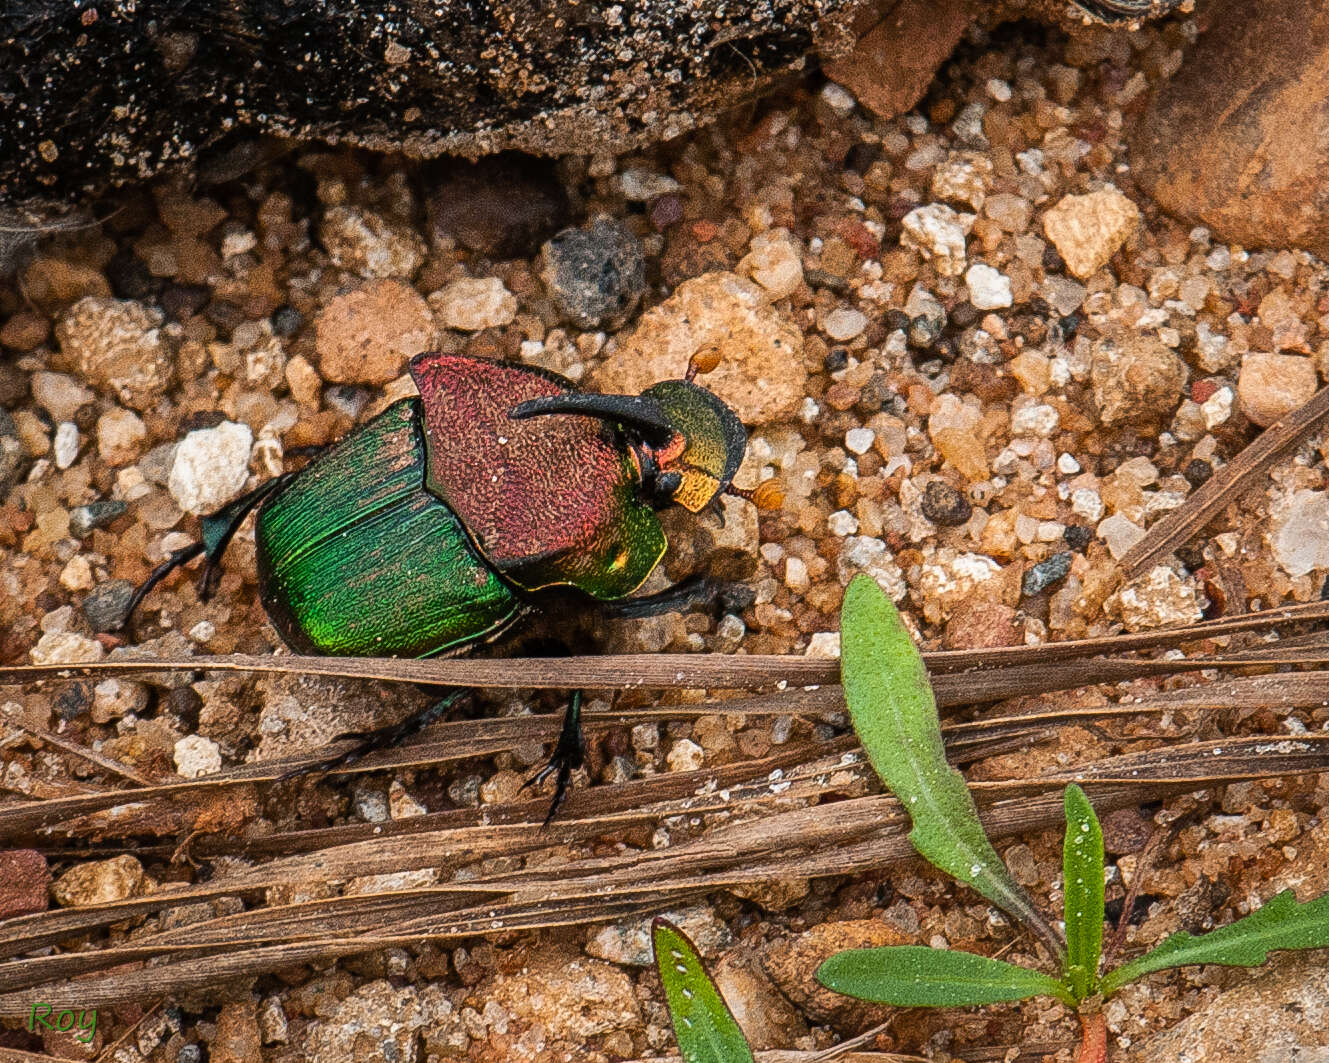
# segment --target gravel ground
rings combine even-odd
[[[1265,427],[1312,396],[1329,366],[1329,270],[1304,251],[1234,247],[1161,216],[1135,188],[1122,142],[1151,85],[1174,72],[1194,27],[1183,17],[1129,36],[1090,29],[1074,38],[1021,26],[967,40],[916,112],[882,123],[837,85],[814,78],[704,131],[642,154],[445,167],[299,145],[237,181],[202,192],[167,183],[135,191],[101,228],[60,235],[0,295],[0,662],[99,660],[131,640],[114,631],[133,585],[197,533],[196,515],[209,512],[412,391],[404,364],[422,350],[460,351],[547,367],[602,390],[634,390],[683,370],[690,353],[714,347],[723,359],[707,380],[751,428],[740,486],[778,477],[785,504],[769,514],[733,500],[726,523],[670,515],[671,554],[650,590],[705,566],[756,594],[739,616],[684,615],[585,626],[572,641],[606,651],[838,654],[837,611],[845,583],[866,570],[904,607],[928,647],[980,648],[1144,630],[1319,596],[1329,564],[1324,458],[1318,442],[1275,467],[1267,483],[1166,564],[1123,584],[1116,560]],[[621,1060],[666,1053],[673,1042],[636,924],[621,924],[396,950],[199,993],[162,1012],[126,1007],[103,1014],[97,1037],[126,1060]],[[882,1016],[810,985],[815,959],[841,946],[907,940],[994,952],[1011,944],[1006,924],[919,864],[900,871],[798,882],[746,895],[717,893],[682,914],[762,1048],[820,1049]],[[415,697],[280,679],[151,680],[0,690],[0,711],[11,724],[51,732],[157,779],[283,756],[402,711]],[[1230,919],[1283,886],[1321,892],[1327,792],[1314,776],[1212,789],[1107,818],[1113,885],[1130,880],[1154,824],[1184,823],[1148,875],[1132,946]],[[250,834],[506,803],[543,754],[538,744],[460,766],[301,784],[257,799]],[[730,763],[845,727],[834,714],[823,718],[714,717],[613,729],[596,742],[582,786]],[[236,536],[215,598],[200,603],[189,572],[171,578],[148,599],[131,641],[159,654],[275,652],[280,644],[256,600],[252,525]],[[1169,738],[1319,731],[1326,709],[1250,713],[1239,707],[1063,730],[1054,741],[974,764],[973,778],[1020,778]],[[1067,1060],[1074,1022],[1059,1006],[1031,1004],[956,1014],[898,1013],[878,1049],[945,1054],[1023,1043]],[[189,863],[122,857],[0,868],[0,884],[53,880],[54,906],[136,896],[195,874]],[[1117,1041],[1151,1060],[1146,1037],[1204,1008],[1247,976],[1207,968],[1129,988],[1107,1010]],[[60,796],[116,781],[98,766],[12,730],[2,752],[7,800]],[[1021,882],[1055,900],[1061,847],[1051,832],[1001,846]],[[1153,680],[1060,698],[1084,706],[1158,691]],[[619,853],[669,845],[669,836],[639,831],[591,847]],[[500,714],[552,710],[551,700],[496,698]],[[113,931],[118,939],[162,928],[165,914]],[[46,1050],[89,1059],[81,1046],[50,1034]],[[15,1022],[0,1044],[41,1049]]]

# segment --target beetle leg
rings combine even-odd
[[[520,789],[539,785],[552,774],[557,773],[555,792],[542,826],[548,826],[564,803],[569,789],[572,773],[585,764],[586,744],[581,722],[582,691],[576,690],[573,694],[563,719],[559,737],[554,750],[546,765],[525,781]]]
[[[297,768],[278,777],[283,780],[314,772],[326,772],[356,762],[369,752],[393,748],[447,714],[468,690],[464,688],[452,691],[420,712],[415,713],[398,723],[365,731],[338,733],[331,741],[355,741],[355,745],[343,753],[335,754],[324,760]]]
[[[155,586],[172,571],[203,554],[206,560],[197,587],[200,599],[206,601],[215,590],[220,574],[220,560],[231,540],[248,514],[275,490],[287,483],[294,473],[287,473],[261,484],[258,488],[229,503],[216,513],[203,518],[201,524],[202,535],[200,541],[172,552],[164,563],[158,566],[136,590],[130,600],[120,626],[124,628],[138,607]]]
[[[660,592],[600,604],[600,612],[608,619],[638,619],[660,615],[671,612],[686,612],[698,606],[708,606],[715,602],[725,586],[702,576],[693,576]]]

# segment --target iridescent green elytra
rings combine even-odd
[[[423,489],[425,454],[419,400],[402,400],[325,453],[261,508],[255,530],[264,607],[287,643],[297,650],[348,656],[420,656],[443,652],[494,637],[523,612],[520,599],[478,555],[454,511]]]

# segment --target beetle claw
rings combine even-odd
[[[519,791],[542,784],[545,780],[556,773],[555,791],[541,829],[548,826],[565,802],[570,786],[572,773],[585,764],[586,745],[581,726],[581,715],[582,691],[575,691],[564,715],[559,737],[554,750],[546,764],[522,784]]]

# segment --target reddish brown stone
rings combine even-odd
[[[861,104],[883,118],[893,117],[911,108],[922,98],[939,66],[948,57],[976,15],[969,0],[899,0],[880,21],[865,30],[850,54],[823,64],[826,74],[851,92]]]
[[[1132,139],[1132,158],[1137,181],[1166,211],[1193,223],[1206,224],[1224,240],[1250,246],[1302,246],[1322,255],[1329,254],[1329,67],[1329,7],[1316,0],[1265,0],[1255,18],[1245,0],[1218,0],[1206,12],[1211,27],[1185,61],[1178,75],[1160,89],[1136,126]]]
[[[51,874],[44,857],[35,850],[0,851],[0,920],[23,914],[44,911],[48,908]]]

